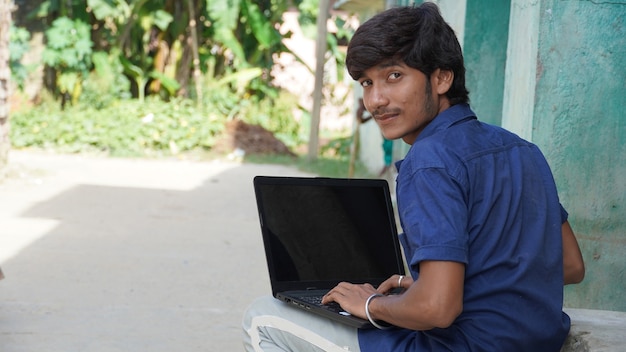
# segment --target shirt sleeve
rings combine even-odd
[[[558,204],[560,205],[561,218],[561,222],[562,224],[566,222],[568,219],[568,213],[565,209],[562,204]]]
[[[412,269],[417,271],[418,263],[425,260],[455,261],[467,264],[468,260],[467,208],[462,187],[455,179],[446,172],[445,168],[431,167],[417,170],[409,176],[398,180],[398,199],[404,233],[404,242],[409,248],[407,260]]]

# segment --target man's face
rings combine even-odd
[[[363,99],[365,107],[372,115],[386,139],[395,139],[402,138],[406,143],[411,144],[415,141],[420,132],[426,127],[439,112],[445,110],[449,105],[440,106],[444,103],[437,94],[433,95],[432,83],[437,84],[438,80],[434,76],[441,71],[437,70],[430,78],[417,69],[412,68],[401,62],[395,62],[389,61],[365,70],[363,76],[358,80],[363,88]]]

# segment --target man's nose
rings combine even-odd
[[[384,90],[379,88],[373,88],[370,93],[369,100],[369,104],[365,106],[367,106],[369,111],[372,112],[388,105],[389,104],[389,100]]]

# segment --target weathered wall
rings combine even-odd
[[[501,56],[502,21],[489,21],[508,4],[501,2],[487,6],[484,1],[468,0],[464,50],[472,105],[483,121],[499,124],[498,115],[502,116],[501,125],[538,144],[552,167],[562,202],[570,213],[570,220],[578,237],[587,267],[587,276],[582,284],[565,287],[565,306],[574,307],[626,311],[626,178],[626,118],[624,112],[626,102],[626,1],[511,0],[506,56]],[[503,94],[496,89],[500,83],[497,71],[490,72],[488,66],[497,66],[501,59],[506,63]],[[501,112],[497,113],[500,98]]]
[[[456,33],[464,38],[468,85],[473,107],[484,121],[500,125],[539,145],[552,167],[562,202],[570,214],[570,220],[579,240],[587,268],[587,274],[583,284],[565,287],[565,303],[566,307],[626,311],[626,176],[626,71],[626,0],[510,0],[506,1],[484,0],[466,0],[465,30]],[[404,148],[398,148],[396,156],[401,157]]]
[[[510,0],[467,0],[463,50],[464,54],[466,70],[466,82],[470,95],[472,107],[480,119],[485,122],[497,125],[501,124],[504,85],[504,75],[506,59],[510,6]]]
[[[626,107],[626,1],[579,1],[543,0],[541,4],[538,46],[534,115],[532,126],[532,138],[543,150],[552,167],[559,188],[561,200],[570,214],[570,220],[580,242],[587,268],[587,274],[583,284],[566,288],[566,306],[626,311],[626,176],[626,117],[623,112]]]

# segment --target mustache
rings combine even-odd
[[[380,109],[376,109],[370,112],[372,116],[376,117],[381,116],[393,114],[398,114],[402,111],[398,108],[384,108]]]

